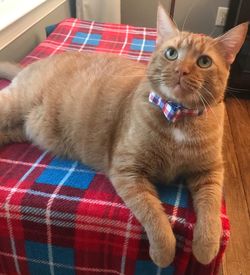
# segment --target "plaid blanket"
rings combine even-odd
[[[53,274],[57,275],[86,274],[124,274],[129,275],[180,274],[197,275],[216,274],[229,237],[229,225],[225,210],[224,202],[222,203],[221,214],[223,233],[219,255],[212,263],[206,266],[199,264],[192,255],[191,247],[193,227],[195,222],[195,218],[190,195],[183,182],[174,183],[169,186],[158,186],[160,197],[173,228],[177,241],[177,250],[174,262],[167,268],[160,269],[150,260],[148,252],[148,241],[144,230],[114,190],[111,184],[107,178],[81,163],[52,157],[48,152],[43,152],[31,144],[23,143],[5,146],[0,149],[0,274],[29,274],[40,275]],[[37,47],[26,57],[20,62],[23,66],[50,55],[66,51],[98,51],[115,53],[140,62],[147,62],[154,48],[156,35],[155,29],[134,27],[126,25],[104,24],[73,19],[68,19],[61,22],[46,40]],[[0,86],[4,87],[9,82],[2,80]]]

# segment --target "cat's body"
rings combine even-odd
[[[145,228],[150,242],[150,254],[155,263],[161,266],[166,266],[172,261],[175,253],[175,238],[152,183],[158,181],[166,183],[178,176],[184,176],[191,191],[197,216],[197,223],[194,230],[193,253],[201,263],[209,263],[218,252],[221,231],[220,210],[223,176],[223,163],[221,154],[224,110],[223,95],[227,80],[229,66],[225,60],[232,58],[231,56],[220,57],[221,46],[219,42],[215,46],[212,38],[192,35],[187,33],[171,35],[167,41],[159,42],[163,38],[161,24],[172,24],[165,17],[164,12],[160,6],[158,16],[158,46],[148,67],[113,55],[99,54],[68,53],[50,57],[31,65],[19,73],[10,86],[0,92],[0,144],[28,139],[46,150],[81,161],[108,175],[118,193]],[[189,108],[196,108],[204,112],[199,116],[186,116],[175,123],[167,121],[161,110],[147,99],[152,89],[165,98],[175,99]],[[203,52],[212,57],[214,63],[212,67],[204,68],[197,66],[196,60]],[[173,51],[166,59],[166,49],[172,49],[177,47],[180,60],[178,64],[172,58]],[[204,101],[196,92],[203,93]],[[204,94],[208,88],[208,97]],[[177,32],[174,26],[172,32]]]
[[[86,163],[97,169],[107,173],[109,169],[115,142],[119,138],[125,114],[124,110],[129,108],[131,97],[145,73],[145,66],[114,55],[100,54],[67,53],[57,55],[35,63],[20,72],[18,78],[14,80],[18,86],[25,81],[25,86],[16,93],[17,101],[25,106],[21,109],[15,108],[21,112],[12,115],[21,120],[25,117],[24,127],[26,136],[36,144],[58,155],[70,157]],[[15,96],[13,90],[11,97]],[[139,75],[134,77],[133,74]]]
[[[66,53],[48,58],[35,63],[21,71],[6,96],[16,97],[17,105],[15,114],[12,107],[10,116],[15,116],[17,124],[22,124],[24,119],[24,127],[25,137],[43,149],[50,150],[53,154],[73,158],[88,164],[94,168],[109,174],[110,169],[118,159],[125,161],[136,170],[143,173],[155,181],[168,182],[181,174],[192,173],[202,170],[210,165],[211,159],[215,160],[221,147],[224,102],[215,107],[217,116],[213,116],[213,111],[209,110],[201,116],[193,118],[188,117],[175,124],[167,122],[161,111],[148,101],[148,95],[152,88],[145,78],[146,66],[114,55],[100,54]],[[15,85],[19,87],[15,94]],[[2,100],[8,101],[3,96]],[[21,83],[26,83],[23,87]]]

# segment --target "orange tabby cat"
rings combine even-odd
[[[221,151],[222,143],[224,106],[223,99],[230,67],[245,38],[248,25],[242,24],[229,31],[221,37],[214,39],[207,36],[184,32],[180,32],[167,15],[160,5],[158,11],[157,46],[148,66],[136,63],[114,55],[102,54],[67,53],[50,57],[35,63],[20,71],[9,86],[0,92],[0,143],[4,144],[13,141],[29,140],[41,147],[54,153],[78,160],[106,173],[112,182],[117,192],[145,228],[150,244],[150,256],[157,265],[164,267],[172,263],[175,253],[176,241],[166,214],[165,214],[153,183],[159,181],[166,183],[180,175],[185,176],[193,198],[193,202],[197,217],[193,238],[193,253],[199,262],[207,264],[215,257],[219,249],[221,230],[220,210],[223,180],[223,163]],[[168,120],[153,98],[149,103],[149,94],[162,98],[162,103],[168,100],[184,105],[180,120]],[[5,76],[12,79],[18,70],[11,64],[2,64],[0,71],[6,71]]]

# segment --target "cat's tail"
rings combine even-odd
[[[8,80],[12,80],[22,69],[22,67],[17,64],[8,62],[0,62],[0,78],[3,78]]]

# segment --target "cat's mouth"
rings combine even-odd
[[[187,95],[188,92],[189,94],[190,90],[184,82],[180,80],[181,81],[179,81],[173,86],[173,90],[172,91],[175,97],[179,98],[184,96]]]
[[[174,99],[175,99],[179,102],[188,107],[192,107],[194,103],[195,98],[195,91],[197,90],[192,84],[187,81],[183,80],[185,79],[179,79],[181,80],[177,80],[173,86],[172,85],[171,93]],[[197,104],[197,101],[196,102]]]
[[[192,108],[194,104],[196,105],[198,101],[196,98],[195,94],[196,94],[197,87],[194,87],[193,83],[187,79],[181,78],[172,79],[172,83],[166,83],[165,85],[161,85],[161,91],[166,95],[169,100],[173,100],[186,106]]]

